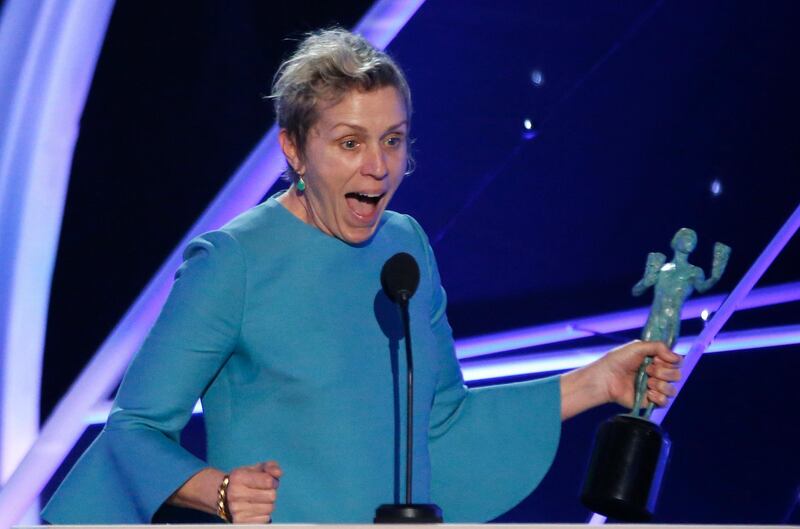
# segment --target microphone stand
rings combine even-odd
[[[411,342],[410,321],[408,305],[412,293],[402,289],[398,294],[398,304],[400,308],[403,325],[406,355],[407,377],[407,410],[406,447],[406,487],[404,504],[383,504],[377,508],[374,520],[375,524],[392,523],[420,524],[431,523],[443,523],[441,508],[434,504],[414,504],[412,499],[413,463],[413,359]]]

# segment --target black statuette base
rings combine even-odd
[[[665,432],[657,425],[645,419],[626,415],[619,415],[602,424],[598,430],[586,478],[581,495],[581,502],[594,512],[623,521],[634,522],[649,521],[652,517],[670,446],[670,442]]]
[[[375,514],[374,523],[379,524],[412,524],[443,523],[442,512],[440,508],[434,504],[385,504],[378,507]]]

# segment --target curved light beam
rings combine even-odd
[[[52,272],[56,257],[63,210],[73,153],[79,130],[79,123],[114,1],[96,0],[77,2],[69,0],[8,0],[0,18],[0,182],[0,329],[0,486],[6,483],[38,436],[41,371]],[[33,513],[26,522],[38,520],[38,513]]]
[[[457,341],[457,354],[461,360],[496,353],[528,348],[573,340],[598,335],[604,335],[643,327],[649,313],[649,306],[634,309],[540,325],[463,339]],[[752,309],[800,300],[800,281],[755,289],[739,305],[738,310]],[[681,320],[697,319],[705,309],[711,314],[717,311],[727,295],[722,294],[691,299],[686,303],[682,312]]]
[[[543,373],[552,373],[581,367],[603,356],[610,348],[606,345],[571,348],[564,350],[529,353],[502,358],[474,359],[461,362],[461,366],[465,381],[471,382]],[[790,326],[770,327],[728,332],[719,334],[706,352],[716,353],[792,345],[800,343],[800,325],[788,325]],[[697,336],[690,336],[679,339],[673,350],[683,356],[688,353]],[[109,402],[109,408],[105,410],[106,417],[110,408]]]

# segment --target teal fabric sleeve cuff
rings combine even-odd
[[[451,328],[446,317],[447,295],[442,287],[437,265],[427,238],[419,225],[409,217],[419,236],[426,252],[426,266],[433,288],[431,327],[436,338],[441,366],[430,420],[429,447],[431,462],[431,500],[442,508],[447,523],[485,522],[510,510],[532,492],[543,478],[552,463],[559,443],[561,427],[560,377],[471,389],[465,387],[455,351]]]
[[[559,377],[468,390],[460,404],[446,421],[431,430],[430,449],[432,472],[431,497],[442,509],[447,523],[481,522],[490,520],[504,513],[519,503],[533,491],[547,472],[555,456],[560,436],[560,387]]]
[[[112,431],[104,430],[81,458],[42,513],[42,518],[51,523],[75,525],[90,524],[113,524],[150,523],[153,515],[168,497],[187,480],[206,466],[205,462],[195,457],[158,431]]]
[[[188,246],[168,299],[153,328],[125,374],[105,429],[71,470],[42,513],[44,519],[54,524],[119,523],[150,523],[154,513],[178,488],[207,464],[184,449],[179,443],[180,433],[190,418],[196,401],[224,367],[238,340],[244,300],[246,269],[243,253],[235,239],[224,232],[211,232],[195,239]]]

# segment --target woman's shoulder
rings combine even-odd
[[[277,228],[286,221],[283,214],[282,207],[275,199],[269,199],[239,214],[220,228],[219,230],[227,233],[238,240],[245,240],[250,237],[258,237],[264,234],[264,230]]]
[[[196,257],[205,257],[204,261],[228,268],[234,266],[247,268],[246,263],[251,263],[253,254],[265,251],[262,247],[269,248],[268,241],[282,239],[274,236],[280,231],[280,212],[276,210],[279,205],[273,201],[266,201],[241,213],[220,228],[200,234],[191,240],[185,248],[183,254],[184,262],[183,269],[189,261],[200,262]]]
[[[429,238],[419,222],[411,215],[387,210],[384,214],[384,224],[378,232],[385,242],[395,248],[401,248],[414,256],[422,268],[430,269],[435,267],[435,259]]]
[[[386,210],[383,215],[381,230],[386,232],[390,236],[396,236],[400,235],[416,239],[425,244],[429,244],[427,235],[417,220],[412,215]]]

